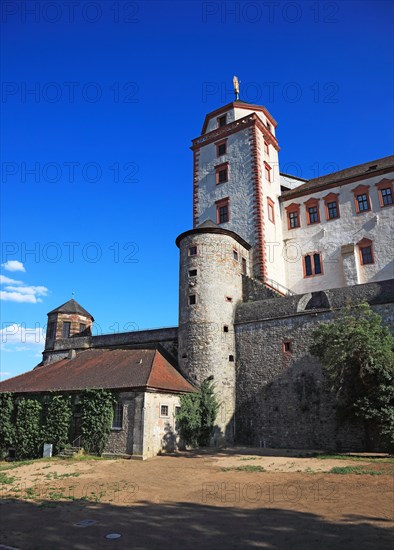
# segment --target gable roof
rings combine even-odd
[[[77,314],[85,316],[91,318],[94,322],[93,316],[77,302],[73,298],[65,303],[53,310],[48,313],[48,315],[55,313],[62,313]]]
[[[307,194],[311,191],[317,191],[343,184],[349,183],[354,180],[367,178],[387,172],[394,168],[394,155],[389,156],[351,167],[316,178],[309,180],[292,190],[284,192],[281,196],[281,200],[284,201],[294,197],[301,196]]]
[[[153,389],[176,393],[181,392],[192,392],[196,389],[156,350],[139,349],[135,350],[125,349],[91,349],[78,353],[74,359],[64,359],[48,365],[39,366],[28,372],[4,381],[0,383],[0,392],[32,393],[54,391],[79,391],[85,389],[111,389],[134,390]]]

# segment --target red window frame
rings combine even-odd
[[[391,180],[387,178],[386,178],[375,184],[377,188],[378,192],[379,203],[381,208],[386,208],[392,206],[393,206],[393,202],[386,204],[384,204],[384,199],[382,193],[383,190],[390,189],[392,201],[394,200],[393,185],[393,180]]]
[[[363,213],[371,211],[371,202],[369,192],[369,186],[360,184],[356,188],[352,189],[354,196],[355,208],[356,214],[363,214]],[[366,199],[368,207],[367,209],[360,210],[360,204],[358,200],[358,196],[366,195]]]
[[[269,156],[269,146],[268,142],[264,141],[264,151],[267,156]]]
[[[337,193],[330,193],[324,197],[323,198],[325,205],[326,222],[327,221],[332,221],[340,218],[339,199],[339,194]],[[338,216],[330,218],[329,215],[329,204],[334,203],[335,201],[336,205],[337,215]]]
[[[268,163],[264,161],[265,174],[265,178],[270,184],[272,180],[271,172],[272,168]]]
[[[362,240],[357,243],[359,251],[360,263],[361,266],[368,265],[373,265],[375,262],[374,256],[373,243],[370,239],[366,238],[363,238]],[[371,262],[364,262],[363,250],[368,249],[366,248],[370,248]]]
[[[216,174],[216,185],[217,185],[228,182],[229,180],[229,163],[227,162],[216,166],[215,168]],[[222,181],[220,181],[220,174],[222,171],[226,171],[226,179]]]
[[[272,200],[271,198],[267,197],[267,202],[268,218],[275,226],[275,204]],[[272,214],[272,215],[269,214],[273,213]]]
[[[311,277],[323,275],[324,273],[322,258],[322,256],[320,252],[314,251],[316,252],[311,252],[303,256],[302,265],[303,263],[303,272],[304,278],[309,278]],[[311,265],[312,273],[309,275],[307,275],[306,270],[306,258],[307,256],[311,257]],[[314,256],[319,256],[320,260],[320,269],[321,269],[320,273],[315,273],[315,269],[316,267],[314,259]]]
[[[285,209],[287,213],[288,230],[291,230],[296,229],[301,227],[300,210],[300,204],[296,203],[293,203],[288,206]],[[295,213],[297,214],[298,221],[298,225],[293,227],[292,228],[291,223],[290,214]]]
[[[316,223],[320,223],[320,212],[319,199],[315,198],[310,198],[309,200],[304,203],[305,204],[306,212],[307,225],[311,225]],[[311,214],[309,210],[309,209],[313,209],[311,208],[316,208],[317,217],[317,221],[311,221]]]
[[[216,157],[218,158],[222,156],[227,154],[227,139],[225,139],[218,142],[216,144]],[[225,147],[225,152],[220,154],[219,152],[219,148],[224,145]]]
[[[221,199],[215,202],[216,208],[216,216],[217,220],[216,221],[218,225],[225,224],[223,223],[228,223],[230,220],[230,218],[229,197],[223,199]],[[227,208],[227,220],[225,221],[220,221],[220,213],[221,215],[220,209],[226,206]]]

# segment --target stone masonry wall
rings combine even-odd
[[[321,307],[325,303],[320,295],[315,302],[317,309],[310,309],[314,299],[312,294],[274,300],[267,300],[238,306],[235,325],[237,363],[236,368],[236,441],[243,444],[283,448],[298,448],[344,450],[359,451],[365,449],[364,431],[360,421],[339,421],[333,396],[326,389],[322,369],[317,359],[308,353],[312,332],[318,323],[332,321],[340,310]],[[332,290],[325,294],[332,308],[343,307],[350,298],[353,303],[359,303],[367,298],[373,305],[373,309],[383,317],[385,323],[394,329],[394,315],[392,282],[377,283]],[[284,351],[284,341],[290,342],[291,352]],[[380,447],[375,440],[376,448]]]

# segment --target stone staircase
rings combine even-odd
[[[74,455],[79,454],[84,450],[80,447],[68,447],[63,449],[58,453],[59,458],[60,457],[67,458],[72,458]]]

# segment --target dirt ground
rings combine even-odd
[[[231,449],[218,452],[192,452],[156,457],[147,461],[127,460],[43,460],[11,469],[0,469],[3,478],[1,506],[1,543],[22,550],[97,549],[115,547],[123,549],[188,549],[201,547],[212,549],[259,548],[285,550],[317,549],[376,550],[393,548],[394,466],[393,461],[370,458],[302,458],[293,453],[259,449]],[[104,538],[111,533],[118,533],[122,536],[115,541]],[[92,524],[84,526],[77,523],[92,519]],[[352,469],[352,473],[343,473],[343,467]],[[339,469],[339,473],[331,473],[332,468]]]

